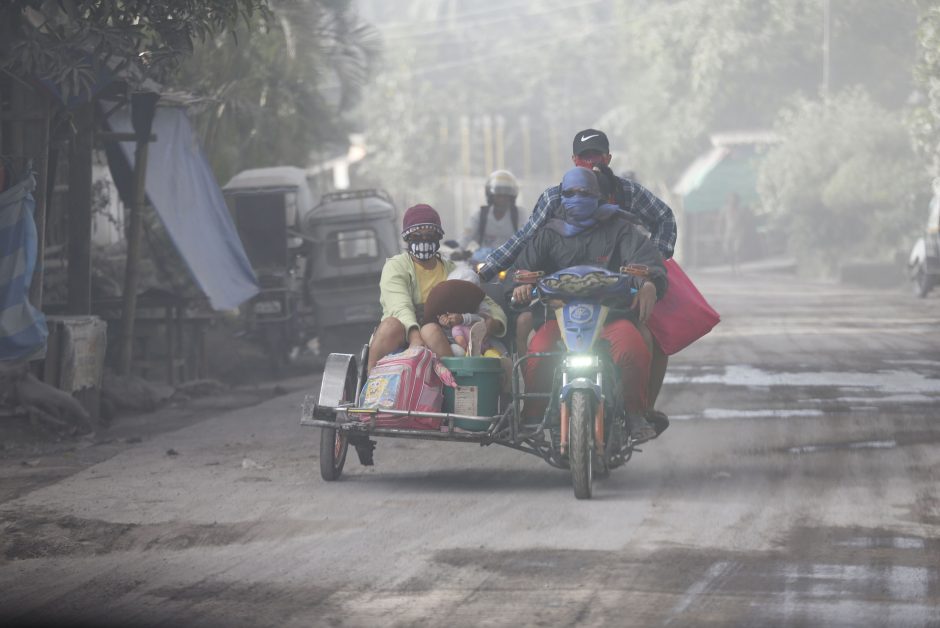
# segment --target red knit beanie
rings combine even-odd
[[[429,227],[434,228],[443,237],[444,233],[438,212],[432,207],[426,204],[418,204],[407,209],[403,218],[403,225],[402,236],[405,237],[414,232]]]

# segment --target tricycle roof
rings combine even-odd
[[[277,166],[273,167],[250,169],[239,172],[222,188],[226,192],[260,189],[268,190],[274,188],[299,188],[298,194],[303,197],[305,209],[313,206],[313,197],[308,185],[305,169],[291,166]]]
[[[309,225],[316,223],[327,222],[366,220],[381,218],[396,219],[397,213],[393,202],[389,195],[383,190],[371,189],[336,192],[324,195],[320,202],[306,218],[305,222]]]

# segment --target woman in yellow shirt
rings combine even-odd
[[[426,346],[441,357],[453,355],[444,330],[436,323],[419,324],[424,304],[432,288],[446,279],[456,265],[449,260],[443,260],[438,253],[444,233],[438,212],[428,205],[420,204],[408,209],[404,214],[402,236],[408,247],[408,251],[387,259],[380,282],[380,300],[383,310],[383,319],[373,336],[370,346],[368,365],[370,371],[379,359],[405,346]],[[487,335],[495,337],[503,336],[507,327],[505,314],[495,302],[488,301],[493,316],[486,319]]]

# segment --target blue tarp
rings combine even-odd
[[[159,106],[156,111],[152,129],[158,140],[149,144],[146,178],[146,193],[178,251],[187,264],[195,281],[208,297],[213,308],[217,310],[233,309],[258,292],[257,281],[227,208],[221,191],[193,132],[184,108]],[[122,109],[112,114],[108,121],[113,131],[132,132],[130,110]],[[132,172],[134,165],[135,143],[122,141],[119,148]]]
[[[4,361],[28,358],[43,351],[48,333],[43,314],[31,305],[28,299],[29,289],[36,262],[38,240],[33,215],[35,203],[32,193],[36,181],[31,177],[0,194],[0,360]]]

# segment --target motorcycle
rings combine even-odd
[[[366,375],[364,365],[368,357],[368,344],[359,355],[333,353],[328,358],[317,402],[309,395],[303,405],[301,424],[321,428],[320,463],[321,477],[328,482],[340,479],[349,444],[354,444],[362,464],[371,465],[375,443],[370,437],[389,437],[468,442],[484,445],[497,444],[540,457],[554,467],[569,470],[576,499],[592,498],[594,479],[608,476],[610,471],[625,464],[640,449],[629,435],[628,420],[618,374],[599,336],[612,306],[629,306],[636,292],[631,276],[644,273],[641,267],[625,267],[616,272],[593,266],[576,266],[545,276],[540,273],[516,273],[516,282],[532,285],[535,300],[553,306],[565,346],[564,350],[524,354],[513,360],[510,401],[497,416],[477,416],[443,412],[419,412],[408,410],[359,407]],[[559,359],[550,393],[523,391],[522,370],[527,361],[536,358]],[[387,417],[400,417],[402,421],[421,417],[441,420],[439,429],[409,429],[387,426]],[[522,406],[527,399],[549,400],[542,418],[533,420],[523,417]],[[478,426],[471,430],[458,428],[457,422]],[[385,418],[379,427],[377,418],[380,414]]]

